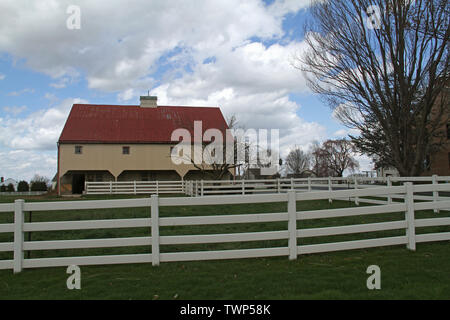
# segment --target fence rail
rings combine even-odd
[[[0,196],[37,196],[42,195],[47,193],[47,191],[16,191],[14,192],[0,192]]]
[[[113,181],[107,182],[85,182],[85,190],[86,194],[167,194],[184,193],[183,187],[184,185],[183,181],[179,180],[180,181],[131,181],[117,182]]]
[[[450,191],[450,184],[413,185],[408,181],[404,186],[379,187],[375,188],[312,192],[304,193],[290,190],[286,193],[247,195],[234,195],[199,197],[178,197],[172,198],[153,195],[149,198],[137,199],[91,201],[32,202],[27,204],[24,200],[17,200],[12,204],[0,204],[0,212],[14,212],[14,223],[0,224],[0,233],[14,233],[14,242],[0,243],[0,251],[13,253],[13,260],[0,260],[0,269],[13,269],[16,274],[24,268],[55,267],[73,265],[90,265],[136,263],[151,263],[158,266],[161,262],[287,256],[292,260],[303,254],[396,245],[406,245],[408,249],[415,250],[416,243],[432,241],[450,241],[450,232],[430,233],[416,235],[416,228],[431,226],[450,226],[450,217],[442,217],[419,219],[415,218],[415,211],[426,210],[450,209],[450,200],[414,202],[414,192],[429,192]],[[119,208],[148,207],[150,214],[148,218],[116,219],[72,221],[24,222],[24,212],[32,211],[77,210]],[[159,207],[173,206],[222,205],[262,203],[283,202],[287,203],[287,212],[197,216],[159,217]],[[112,228],[139,228],[149,228],[152,236],[120,238],[37,241],[24,241],[24,232]],[[209,225],[253,223],[264,222],[287,222],[287,229],[259,232],[253,232],[218,234],[160,236],[160,229],[170,226]],[[328,199],[339,199],[382,195],[387,196],[403,195],[403,202],[361,207],[307,211],[297,211],[297,201]],[[130,246],[149,246],[149,253],[139,254],[25,259],[24,251],[91,248],[124,247]],[[184,252],[161,252],[161,245],[170,245],[261,241],[264,240],[287,240],[288,246],[282,247]],[[392,212],[406,212],[403,220],[316,228],[297,228],[297,221],[369,215],[380,215]],[[317,244],[299,245],[297,240],[305,238],[382,231],[388,230],[405,230],[405,235],[401,236]]]

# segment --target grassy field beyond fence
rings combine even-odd
[[[418,244],[415,252],[407,250],[405,246],[388,247],[299,256],[296,261],[289,261],[287,257],[211,261],[162,263],[158,268],[149,264],[136,264],[97,266],[81,266],[82,290],[68,290],[66,286],[66,268],[26,269],[14,276],[12,270],[0,270],[0,299],[373,299],[450,299],[450,241]],[[286,212],[286,203],[268,203],[267,204],[170,207],[160,207],[160,217]],[[99,219],[138,218],[150,217],[150,208],[128,208],[73,211],[36,212],[31,214],[32,222]],[[149,228],[102,229],[27,233],[24,238],[31,241],[74,239],[91,239],[150,236]],[[160,235],[203,234],[287,230],[287,222],[171,227],[161,227]],[[404,220],[404,213],[384,214],[298,221],[298,229],[400,220]],[[152,252],[150,247],[134,247],[41,251],[25,252],[25,258],[144,253]],[[213,250],[287,246],[287,240],[244,242],[220,244],[182,245],[161,246],[161,252]],[[404,235],[404,229],[360,234],[299,239],[298,245]],[[355,205],[347,201],[334,201],[331,205],[325,200],[297,202],[297,211],[352,207]],[[366,286],[366,268],[374,264],[381,268],[381,290],[368,290]],[[420,228],[417,233],[450,231],[450,226]],[[25,197],[25,201],[65,201],[57,197]],[[0,214],[0,224],[13,222],[13,213]],[[437,217],[432,211],[415,212],[418,218]],[[91,196],[80,199],[112,199],[124,198],[119,196]],[[14,240],[12,234],[0,234],[0,243]],[[0,259],[12,259],[12,253],[0,253]],[[0,202],[13,202],[15,197],[1,197]],[[439,217],[450,216],[450,211],[441,211]],[[30,215],[26,212],[24,221],[29,221]]]

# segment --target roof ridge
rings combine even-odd
[[[100,104],[80,103],[75,103],[77,104],[73,104],[73,106],[77,105],[88,106],[92,106],[111,107],[140,107],[140,105],[122,105],[104,104]],[[162,105],[158,105],[157,108],[153,108],[156,109],[161,107],[178,108],[209,108],[220,109],[220,107],[218,106],[180,106]],[[148,109],[150,108],[145,108]]]

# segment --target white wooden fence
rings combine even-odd
[[[183,193],[192,196],[221,195],[242,194],[240,195],[271,193],[282,193],[291,190],[308,192],[319,189],[331,191],[351,188],[355,189],[379,187],[381,185],[392,186],[392,184],[397,182],[430,183],[436,184],[450,182],[450,176],[439,176],[435,175],[426,177],[397,177],[377,178],[355,177],[300,178],[278,179],[236,180],[200,180],[156,181],[98,182],[85,182],[85,188],[86,194],[170,194]],[[422,198],[422,200],[433,200],[433,198]],[[432,196],[437,197],[437,193]],[[392,201],[391,197],[388,201]]]
[[[355,189],[378,188],[384,185],[391,187],[393,183],[403,184],[408,182],[424,184],[428,183],[436,185],[444,183],[450,183],[450,176],[440,176],[435,175],[424,177],[387,177],[383,178],[355,177],[299,178],[251,180],[225,181],[218,180],[218,181],[205,180],[193,181],[184,181],[184,185],[183,189],[186,194],[192,196],[203,196],[225,194],[240,194],[242,195],[255,194],[284,193],[293,190],[297,192],[309,192],[317,190],[326,191],[349,189]],[[376,204],[391,204],[396,201],[403,200],[405,196],[402,194],[387,194],[386,200],[363,197],[350,197],[346,200],[354,201],[357,206],[360,202]],[[434,191],[429,194],[414,194],[414,200],[432,201],[445,200],[449,200],[449,197],[440,196],[438,191]],[[340,198],[330,197],[329,202]],[[440,209],[435,209],[436,213]]]
[[[450,224],[450,217],[441,217],[437,213],[435,218],[419,219],[415,218],[415,210],[434,210],[450,208],[450,200],[436,201],[414,202],[414,192],[450,192],[450,184],[439,184],[417,185],[407,183],[401,186],[301,193],[291,190],[286,193],[254,195],[235,195],[200,197],[159,197],[153,194],[151,198],[135,199],[90,201],[28,202],[17,200],[11,204],[0,204],[0,212],[14,212],[14,223],[0,225],[0,233],[14,233],[14,243],[0,243],[0,251],[13,251],[13,260],[0,260],[0,269],[13,269],[16,274],[25,268],[52,267],[74,265],[90,265],[136,263],[151,263],[158,266],[161,262],[287,256],[292,260],[303,254],[396,245],[406,245],[408,249],[415,250],[417,243],[433,241],[450,241],[450,232],[416,234],[416,227],[445,226]],[[24,212],[118,208],[130,208],[132,207],[149,207],[152,214],[147,218],[44,222],[28,223],[24,221]],[[199,216],[159,217],[159,208],[167,206],[223,205],[238,204],[267,203],[271,202],[287,202],[287,212]],[[99,239],[36,241],[24,241],[24,232],[118,228],[134,228],[147,226],[151,231],[151,236],[143,237]],[[160,228],[170,226],[210,225],[273,222],[287,222],[285,230],[245,233],[191,235],[159,236]],[[308,200],[354,198],[369,196],[374,197],[400,195],[404,195],[404,202],[360,207],[307,211],[296,211],[296,201]],[[123,247],[125,246],[148,246],[151,253],[137,254],[24,259],[24,251],[86,248]],[[272,240],[288,239],[288,247],[185,252],[160,252],[160,245],[200,244]],[[316,228],[297,228],[297,221],[342,217],[392,213],[390,212],[405,212],[405,219],[387,222]],[[362,233],[398,229],[406,231],[402,236],[306,245],[300,244],[303,238]]]
[[[131,181],[117,182],[113,181],[107,182],[85,182],[85,188],[86,194],[169,194],[184,193],[183,188],[184,184],[182,180],[177,181]]]
[[[286,192],[290,190],[309,192],[318,189],[332,191],[332,190],[371,188],[378,187],[382,185],[390,186],[394,183],[403,183],[407,182],[418,183],[430,183],[434,184],[443,183],[450,183],[450,176],[440,176],[435,175],[424,177],[381,177],[377,178],[363,177],[336,177],[314,178],[267,179],[249,180],[237,180],[233,181],[227,180],[206,180],[184,181],[184,190],[186,194],[193,196],[218,195],[221,194],[240,194],[244,195],[249,194],[276,193]]]

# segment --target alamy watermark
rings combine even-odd
[[[367,278],[366,285],[369,290],[373,290],[375,289],[380,290],[381,288],[381,270],[379,266],[377,265],[371,265],[367,268],[366,273],[371,275]]]
[[[67,7],[66,12],[69,16],[66,21],[66,25],[67,29],[72,30],[77,30],[81,29],[81,9],[79,6],[75,5],[71,5]]]
[[[204,164],[208,165],[221,164],[231,165],[235,166],[239,164],[255,165],[261,168],[261,174],[266,175],[276,174],[279,162],[279,129],[273,129],[269,130],[265,129],[231,129],[221,130],[214,128],[209,128],[203,132],[203,125],[202,121],[194,121],[193,137],[190,130],[184,128],[180,128],[173,131],[171,135],[171,141],[179,143],[171,150],[171,160],[175,165],[188,164],[192,164],[199,165]]]
[[[67,288],[70,290],[76,289],[79,290],[81,289],[81,271],[79,267],[75,265],[72,265],[67,268],[66,272],[67,274],[71,274],[68,278],[66,282]]]

